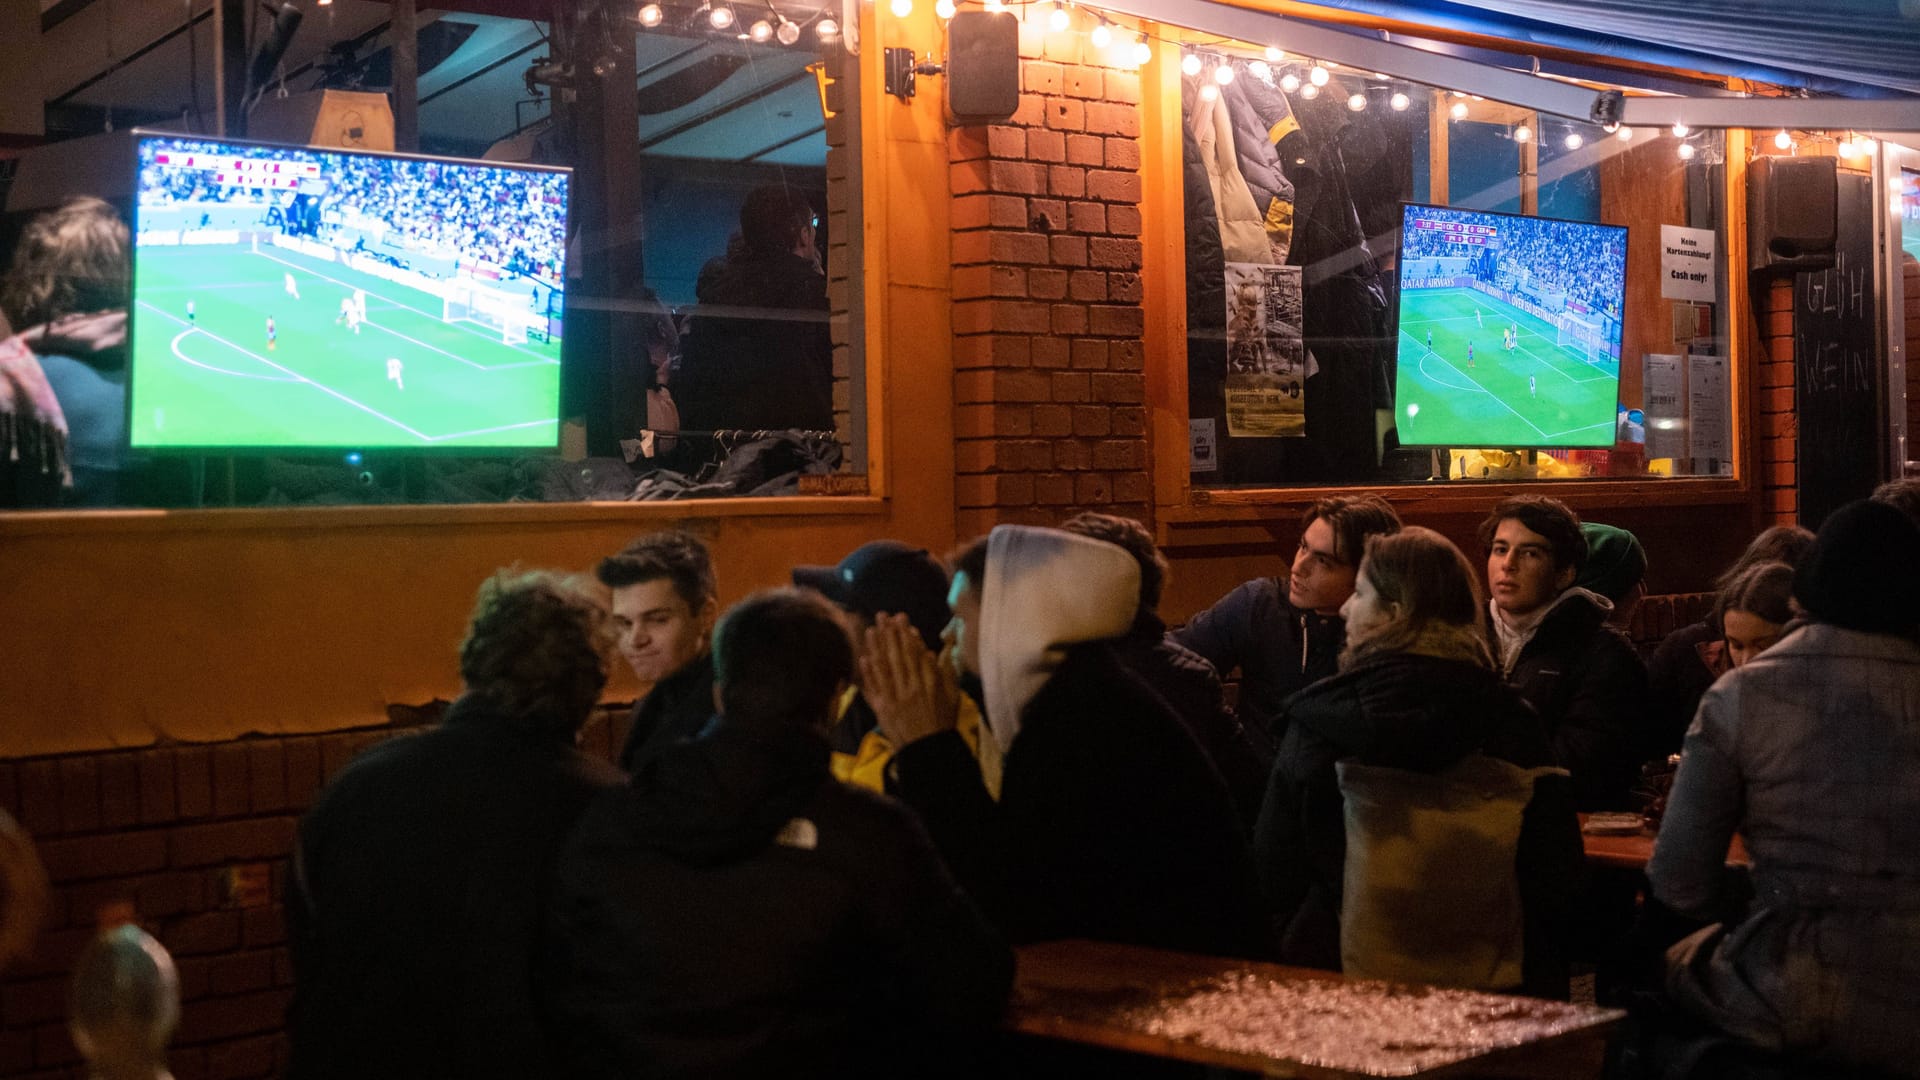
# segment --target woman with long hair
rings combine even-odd
[[[1285,734],[1256,830],[1255,854],[1272,907],[1284,962],[1337,970],[1341,968],[1341,920],[1348,820],[1335,765],[1343,760],[1425,774],[1443,773],[1478,753],[1528,770],[1553,763],[1536,715],[1502,681],[1491,656],[1484,625],[1487,608],[1472,565],[1452,542],[1429,529],[1412,527],[1368,539],[1352,597],[1343,609],[1348,641],[1338,673],[1294,695],[1285,705]],[[1560,918],[1583,866],[1578,826],[1563,775],[1543,779],[1524,813],[1516,863],[1525,928],[1522,990],[1564,997],[1567,983]]]

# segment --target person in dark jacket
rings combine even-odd
[[[1558,763],[1571,772],[1576,804],[1583,811],[1621,808],[1637,776],[1639,751],[1647,742],[1647,679],[1645,667],[1625,637],[1606,623],[1612,605],[1605,597],[1574,585],[1589,551],[1577,516],[1559,500],[1526,494],[1502,500],[1480,526],[1480,538],[1486,549],[1493,646],[1504,678],[1537,712]]]
[[[1085,938],[1222,955],[1265,954],[1253,873],[1230,795],[1204,753],[1157,694],[1119,661],[1111,644],[1131,626],[1139,588],[1137,563],[1119,547],[1056,530],[1002,525],[959,557],[949,601],[955,616],[947,631],[949,666],[941,666],[900,618],[878,621],[861,661],[862,685],[896,748],[889,788],[917,811],[959,880],[1013,941]],[[961,672],[977,678],[991,739],[1005,753],[999,800],[990,797],[977,760],[954,730],[953,680]]]
[[[674,385],[682,426],[688,430],[831,430],[834,424],[832,398],[832,344],[829,331],[826,280],[817,260],[815,214],[802,194],[774,184],[751,192],[741,210],[742,251],[708,273],[703,267],[696,310]]]
[[[1225,701],[1222,684],[1212,665],[1203,657],[1170,638],[1157,612],[1169,565],[1145,527],[1137,520],[1087,511],[1065,521],[1062,530],[1117,545],[1133,556],[1140,569],[1139,603],[1131,628],[1112,645],[1121,663],[1153,688],[1186,726],[1225,781],[1245,824],[1250,831],[1259,809],[1272,759],[1272,747],[1264,738],[1251,736]]]
[[[1662,757],[1679,751],[1687,727],[1691,724],[1702,696],[1718,677],[1729,669],[1722,649],[1723,629],[1713,616],[1667,634],[1648,660],[1651,753]],[[1778,525],[1762,531],[1715,583],[1717,593],[1755,564],[1779,561],[1796,567],[1813,545],[1814,533],[1800,526]]]
[[[709,641],[718,609],[716,581],[708,551],[702,542],[684,531],[668,530],[639,537],[617,554],[601,561],[595,576],[612,591],[611,610],[620,653],[649,691],[634,706],[629,729],[618,759],[623,768],[632,773],[641,758],[671,743],[697,735],[713,714],[713,670]]]
[[[1209,661],[1223,678],[1238,670],[1241,676],[1237,711],[1248,729],[1277,745],[1283,734],[1281,705],[1289,695],[1335,672],[1346,634],[1339,610],[1351,595],[1360,557],[1369,536],[1396,533],[1402,524],[1392,507],[1376,495],[1329,497],[1315,501],[1302,515],[1300,537],[1288,578],[1263,578],[1246,582],[1172,634],[1174,640]]]
[[[569,578],[535,573],[496,576],[483,585],[459,659],[465,689],[435,730],[393,739],[362,754],[328,785],[300,824],[286,902],[295,989],[289,1012],[292,1078],[562,1078],[553,1030],[535,1001],[534,986],[555,858],[568,831],[595,795],[620,783],[618,771],[576,749],[578,733],[604,686],[611,643],[604,600]]]
[[[824,1077],[929,1075],[956,1049],[995,1027],[1011,984],[1012,955],[953,881],[916,818],[893,800],[834,781],[825,731],[854,668],[852,648],[838,615],[816,595],[784,589],[751,596],[729,611],[716,632],[715,654],[721,713],[698,738],[668,748],[643,762],[631,785],[596,802],[565,848],[555,909],[558,1011],[568,1020],[575,1077]]]
[[[1480,597],[1471,565],[1452,543],[1430,530],[1412,526],[1395,534],[1369,537],[1355,593],[1346,605],[1348,636],[1341,672],[1296,694],[1286,702],[1286,730],[1255,836],[1256,862],[1281,933],[1283,962],[1335,970],[1341,967],[1340,919],[1347,828],[1334,765],[1341,759],[1423,773],[1438,773],[1478,753],[1528,769],[1552,764],[1552,754],[1532,712],[1495,672],[1482,621]],[[1565,915],[1581,879],[1583,856],[1576,817],[1563,776],[1540,778],[1523,818],[1517,862],[1525,928],[1522,987],[1530,993],[1566,997]],[[1461,873],[1503,873],[1507,867],[1461,868]]]

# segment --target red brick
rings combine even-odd
[[[248,949],[285,944],[286,938],[284,909],[279,904],[267,907],[253,908],[242,911],[242,942]]]
[[[32,1041],[32,1031],[25,1027],[0,1032],[0,1075],[16,1076],[27,1072],[33,1066]]]
[[[62,800],[58,765],[56,761],[43,759],[20,763],[19,770],[20,823],[31,833],[38,837],[57,835],[61,832]]]
[[[1120,104],[1135,105],[1141,101],[1140,75],[1135,71],[1108,71],[1104,81],[1105,96],[1108,101]]]
[[[999,450],[1002,444],[992,440],[956,440],[954,466],[956,474],[979,474],[996,471],[1000,468]]]
[[[240,944],[240,913],[231,911],[215,911],[191,915],[168,923],[157,936],[170,952],[178,956],[191,956],[231,952]]]
[[[1796,465],[1790,461],[1770,463],[1765,466],[1764,483],[1770,486],[1791,487],[1796,484]]]
[[[1043,234],[994,231],[987,233],[989,261],[997,263],[1041,264],[1048,263],[1049,238]]]
[[[1074,232],[1085,233],[1105,233],[1107,229],[1107,208],[1105,204],[1094,202],[1073,202],[1069,208],[1069,226]]]
[[[1146,425],[1144,408],[1136,407],[1114,407],[1109,410],[1112,420],[1112,434],[1123,437],[1144,435]]]
[[[1032,409],[1024,406],[990,405],[959,405],[955,411],[955,435],[961,438],[995,436],[1025,436],[1032,433]]]
[[[1075,496],[1076,503],[1083,506],[1106,506],[1112,502],[1112,486],[1110,478],[1100,473],[1087,473],[1076,477]]]
[[[98,759],[92,755],[60,759],[59,765],[59,780],[61,796],[61,823],[63,831],[71,833],[96,830],[101,827],[101,809],[98,772]]]
[[[209,749],[195,747],[176,750],[174,758],[175,782],[180,819],[210,816],[213,808],[211,758]]]
[[[1084,441],[1070,439],[1053,441],[1050,445],[1052,452],[1052,467],[1057,470],[1078,472],[1091,468],[1091,449]]]
[[[1108,298],[1117,302],[1139,303],[1143,298],[1143,290],[1141,277],[1138,273],[1126,272],[1117,272],[1108,275]]]
[[[982,476],[962,475],[955,478],[957,505],[963,507],[1028,505],[1033,502],[1034,484],[1032,475],[1021,473],[1002,473]]]
[[[1116,471],[1145,468],[1145,444],[1137,440],[1110,440],[1097,443],[1093,449],[1093,468],[1101,470]]]
[[[988,163],[988,187],[992,192],[1025,195],[1045,194],[1047,188],[1047,166],[1022,161],[994,160]]]
[[[213,810],[216,817],[232,817],[246,814],[250,807],[250,789],[248,775],[248,749],[244,744],[230,743],[217,745],[212,748]]]
[[[270,1034],[218,1043],[207,1048],[207,1080],[251,1080],[278,1075],[275,1063],[277,1037]]]
[[[209,966],[209,990],[212,995],[223,996],[265,989],[272,985],[272,953],[267,951],[251,951],[213,958]]]
[[[1080,134],[1070,134],[1065,137],[1067,162],[1072,165],[1099,167],[1104,164],[1104,149],[1102,137]]]
[[[1075,301],[1090,302],[1103,301],[1108,299],[1107,274],[1097,271],[1075,271],[1071,273],[1070,294]]]
[[[1019,403],[1043,402],[1049,400],[1049,376],[1044,373],[1028,371],[1012,371],[997,370],[983,373],[988,376],[988,401]]]
[[[991,334],[957,337],[954,342],[954,360],[956,369],[1001,367],[1006,368],[1026,367],[1029,362],[1029,340],[1026,336]]]
[[[207,871],[195,870],[148,875],[138,880],[135,889],[135,906],[138,916],[145,920],[163,919],[206,910],[208,904]]]
[[[950,129],[948,135],[948,154],[950,162],[977,160],[988,156],[988,144],[985,126],[963,126]]]
[[[1029,213],[1030,227],[1036,231],[1049,232],[1066,230],[1068,223],[1067,203],[1063,200],[1035,198],[1029,201]]]
[[[1141,165],[1141,151],[1138,139],[1123,137],[1110,137],[1105,139],[1104,156],[1105,168],[1128,171],[1137,171]]]
[[[1791,413],[1776,413],[1760,417],[1759,428],[1763,435],[1776,438],[1784,437],[1789,438],[1797,437],[1797,416]]]
[[[1093,305],[1088,308],[1089,318],[1088,332],[1095,335],[1115,337],[1137,337],[1144,332],[1144,313],[1140,307],[1129,305]]]
[[[1072,433],[1072,409],[1065,405],[1035,405],[1033,411],[1033,421],[1032,434],[1041,437],[1065,437]]]
[[[1076,166],[1057,166],[1048,166],[1048,192],[1056,196],[1072,199],[1080,198],[1086,194],[1086,171]]]
[[[1131,371],[1136,372],[1144,370],[1144,351],[1141,342],[1135,341],[1117,341],[1110,344],[1109,365],[1113,371]]]
[[[142,878],[137,876],[68,883],[60,887],[59,892],[64,910],[58,918],[57,923],[76,928],[96,928],[101,924],[103,915],[110,912],[124,912],[135,903],[137,888]]]
[[[955,196],[950,202],[949,219],[950,227],[955,230],[987,227],[991,222],[989,203],[990,196],[979,194]]]
[[[246,820],[177,828],[166,839],[170,864],[176,867],[206,866],[239,861],[252,861],[283,857],[291,852],[294,833],[294,819],[281,817]]]
[[[1090,262],[1093,267],[1114,270],[1134,270],[1140,267],[1144,248],[1140,241],[1105,237],[1094,237],[1088,240]]]
[[[164,868],[167,844],[165,833],[155,830],[101,834],[77,838],[40,841],[38,845],[41,859],[51,880],[61,882],[130,876]]]
[[[1792,365],[1763,363],[1758,365],[1758,384],[1763,388],[1774,388],[1794,385],[1795,373]]]
[[[1118,236],[1136,237],[1142,234],[1141,214],[1137,206],[1121,204],[1110,206],[1107,212],[1108,231]]]
[[[1791,364],[1794,359],[1793,339],[1789,337],[1767,339],[1766,346],[1766,352],[1769,359],[1777,363]]]
[[[1076,33],[1070,31],[1059,33],[1047,33],[1044,37],[1044,55],[1046,59],[1075,65],[1081,63],[1081,37]]]
[[[255,813],[279,811],[288,808],[286,776],[282,741],[278,739],[261,739],[248,743],[249,763],[248,772],[251,789],[251,808]]]
[[[989,175],[990,160],[982,158],[951,163],[949,169],[949,192],[956,196],[984,192],[990,188]]]
[[[76,1065],[83,1060],[73,1042],[66,1023],[47,1023],[34,1029],[34,1052],[35,1064],[40,1067]]]
[[[1041,57],[1045,49],[1046,31],[1044,23],[1039,20],[1020,19],[1018,23],[1019,31],[1019,55],[1022,59],[1031,60]]]
[[[101,827],[108,829],[120,829],[140,824],[141,818],[139,768],[137,756],[132,752],[103,754],[98,757],[101,818]]]
[[[1140,116],[1138,108],[1128,105],[1100,102],[1090,102],[1085,105],[1084,126],[1086,131],[1093,134],[1137,137],[1140,133]]]
[[[287,773],[287,790],[290,808],[302,809],[309,805],[322,784],[322,758],[318,740],[312,737],[298,737],[285,740],[283,748],[284,765]]]
[[[1794,407],[1794,393],[1792,387],[1763,390],[1759,395],[1759,404],[1761,413],[1774,413],[1791,412]]]
[[[1111,411],[1105,406],[1090,405],[1088,406],[1076,406],[1073,411],[1074,421],[1074,434],[1079,437],[1099,437],[1108,435],[1111,430]]]
[[[1769,337],[1787,337],[1792,335],[1794,330],[1794,319],[1792,310],[1778,310],[1764,313],[1762,334]]]
[[[201,1043],[232,1039],[238,1036],[277,1031],[281,1028],[290,991],[271,989],[233,997],[214,997],[183,1005],[177,1040],[182,1043]]]
[[[1068,336],[1086,334],[1088,327],[1087,309],[1084,305],[1074,304],[1054,304],[1052,308],[1052,332],[1057,335]]]
[[[1036,369],[1064,369],[1070,365],[1070,349],[1067,339],[1054,336],[1035,337],[1032,345],[1033,365]]]
[[[1034,501],[1039,504],[1056,506],[1071,504],[1074,500],[1074,476],[1062,473],[1050,473],[1036,477]]]
[[[1060,64],[1041,62],[1030,62],[1023,65],[1022,78],[1024,90],[1031,93],[1053,95],[1060,93],[1063,84],[1064,70]]]
[[[983,265],[958,266],[953,269],[950,280],[952,295],[955,301],[984,299],[995,295],[1024,296],[1024,272],[1016,268]]]
[[[1072,236],[1054,236],[1047,239],[1049,259],[1052,265],[1062,267],[1083,267],[1087,265],[1088,244],[1086,237]]]
[[[278,986],[290,986],[294,984],[294,976],[290,958],[290,950],[283,947],[272,950],[274,984]]]
[[[1079,100],[1067,98],[1048,98],[1046,102],[1045,119],[1045,127],[1065,132],[1077,132],[1085,130],[1086,125],[1085,114],[1089,106]]]
[[[993,319],[992,304],[990,300],[972,300],[952,304],[950,310],[950,325],[955,335],[972,335],[985,334],[992,330]]]
[[[0,987],[0,1014],[5,1017],[8,1028],[18,1028],[63,1018],[67,1011],[67,980],[59,978],[28,981],[16,981]]]
[[[1046,118],[1047,99],[1040,94],[1022,93],[1019,99],[1019,105],[1008,122],[1030,128],[1042,126]]]
[[[1142,503],[1147,501],[1151,494],[1151,485],[1147,474],[1142,472],[1120,474],[1114,478],[1114,496],[1116,501],[1130,503]],[[1143,512],[1133,515],[1144,520],[1147,515]]]
[[[1103,96],[1104,88],[1103,73],[1097,68],[1082,64],[1066,68],[1061,91],[1070,97],[1086,99],[1097,99]]]
[[[1053,269],[1035,269],[1027,272],[1027,294],[1037,300],[1057,300],[1067,296],[1069,274],[1067,270]]]
[[[173,754],[166,750],[150,750],[139,753],[137,765],[142,824],[169,824],[178,816],[175,795]]]
[[[1141,180],[1138,173],[1104,170],[1088,170],[1086,174],[1086,193],[1089,198],[1110,202],[1137,204],[1141,198]]]
[[[1027,141],[1024,129],[1008,125],[993,125],[988,128],[988,149],[990,157],[1002,159],[1021,159],[1026,157],[1027,149]]]
[[[1027,154],[1029,160],[1047,163],[1061,163],[1066,161],[1066,136],[1061,132],[1042,129],[1033,129],[1026,132]]]
[[[1092,400],[1122,404],[1138,404],[1144,401],[1144,381],[1142,376],[1134,374],[1092,373],[1089,377]]]
[[[1080,373],[1056,372],[1051,377],[1051,400],[1057,403],[1079,403],[1088,401],[1089,388],[1088,375]]]
[[[1077,370],[1098,370],[1107,368],[1108,356],[1108,343],[1097,339],[1077,338],[1071,342],[1071,365]]]

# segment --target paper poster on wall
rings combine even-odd
[[[1682,356],[1671,354],[1644,354],[1643,359],[1643,379],[1645,450],[1647,459],[1687,457],[1686,425],[1684,392],[1685,374]]]
[[[1201,418],[1190,418],[1190,473],[1214,472],[1218,470],[1217,441],[1215,420],[1211,417]]]
[[[1713,230],[1661,225],[1661,244],[1662,298],[1712,303],[1716,300],[1715,259],[1715,234]]]
[[[1231,263],[1225,264],[1226,340],[1225,406],[1230,437],[1304,436],[1304,382],[1307,374],[1302,315],[1302,283],[1300,267],[1269,264]]]
[[[1728,360],[1724,357],[1696,355],[1688,357],[1688,455],[1692,460],[1695,474],[1732,475]]]

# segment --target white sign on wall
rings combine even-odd
[[[1661,254],[1662,298],[1710,303],[1716,301],[1715,233],[1709,229],[1697,229],[1671,225],[1661,225]]]

